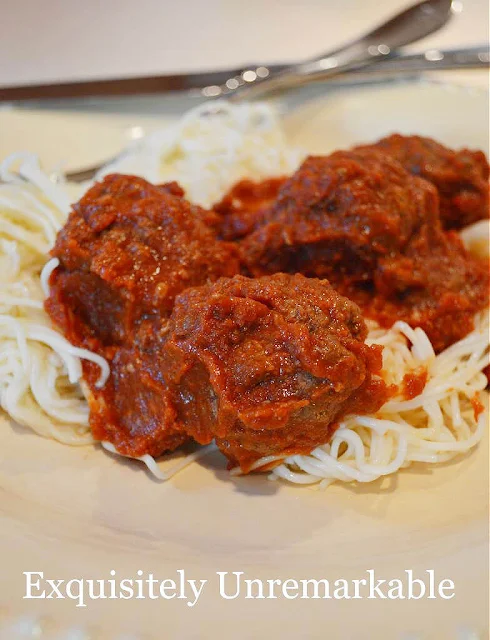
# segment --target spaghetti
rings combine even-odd
[[[53,185],[30,154],[11,155],[0,167],[0,267],[3,277],[0,286],[0,405],[10,418],[42,435],[75,446],[94,442],[88,424],[89,409],[80,386],[83,358],[100,366],[99,386],[104,384],[110,373],[107,362],[95,353],[72,346],[51,324],[43,308],[50,276],[59,263],[48,259],[48,253],[69,212],[69,198],[63,186]],[[317,484],[323,488],[334,482],[370,482],[418,462],[429,464],[444,462],[473,448],[481,439],[489,415],[483,409],[487,380],[482,370],[489,364],[489,335],[488,312],[478,315],[473,332],[436,356],[426,333],[399,321],[388,331],[371,322],[367,343],[384,346],[384,378],[401,389],[405,376],[422,368],[428,372],[422,391],[407,399],[401,392],[387,402],[375,416],[348,416],[341,423],[331,442],[315,449],[308,455],[296,455],[283,459],[267,457],[256,462],[255,469],[275,465],[268,477],[298,484]],[[132,171],[155,181],[177,179],[185,188],[189,199],[205,206],[219,199],[234,182],[245,177],[258,178],[286,173],[296,168],[302,153],[287,146],[274,113],[262,105],[233,107],[220,103],[210,112],[208,106],[191,112],[174,128],[150,137],[105,171]],[[168,471],[162,471],[151,456],[140,459],[159,480],[166,480],[196,459],[215,450],[212,444],[185,457]],[[461,234],[470,249],[481,255],[488,251],[488,223],[479,223]],[[101,443],[107,451],[118,453],[110,443]],[[20,162],[18,175],[11,168]]]
[[[82,375],[81,359],[89,359],[101,367],[100,385],[104,383],[110,373],[107,363],[98,355],[73,346],[57,331],[53,329],[43,307],[48,271],[42,272],[49,250],[68,212],[68,199],[63,191],[53,186],[40,170],[34,157],[23,154],[10,157],[1,167],[1,178],[7,183],[0,185],[0,266],[3,276],[0,286],[0,406],[12,419],[44,436],[53,438],[67,444],[87,444],[93,442],[88,423],[88,407],[78,384]],[[11,164],[21,160],[19,175],[10,172]]]

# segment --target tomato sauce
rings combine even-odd
[[[428,377],[428,372],[426,367],[422,367],[418,369],[405,374],[402,383],[402,390],[403,394],[406,399],[412,399],[422,393],[426,385]]]

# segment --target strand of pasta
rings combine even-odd
[[[109,375],[109,366],[103,358],[86,350],[74,347],[52,326],[43,308],[49,276],[58,263],[50,261],[50,269],[44,268],[47,254],[64,222],[69,207],[67,195],[43,174],[34,156],[25,152],[8,157],[0,166],[0,177],[6,184],[0,185],[0,266],[3,277],[0,286],[0,406],[12,419],[44,436],[72,445],[94,442],[88,424],[88,407],[78,384],[82,375],[81,359],[87,359],[97,364],[101,371],[99,384],[103,386]],[[20,163],[19,172],[11,170]]]

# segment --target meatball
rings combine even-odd
[[[483,152],[464,149],[454,151],[429,138],[418,136],[405,136],[394,134],[364,148],[378,149],[399,161],[409,172],[433,183],[439,192],[441,221],[445,229],[460,229],[472,223],[489,217],[489,165]]]
[[[352,278],[361,281],[370,279],[380,257],[401,252],[411,238],[424,223],[436,224],[438,219],[438,200],[436,190],[425,181],[410,175],[399,163],[376,151],[364,150],[360,151],[339,151],[325,157],[309,157],[281,189],[275,203],[264,216],[264,224],[242,242],[243,261],[250,274],[257,275],[281,271],[298,272],[313,276],[331,278],[344,271]]]
[[[394,259],[381,260],[374,278],[374,291],[346,288],[344,292],[358,302],[366,315],[375,318],[385,327],[391,326],[396,319],[404,320],[412,326],[421,327],[429,337],[436,352],[443,350],[469,333],[474,327],[474,316],[476,312],[488,306],[489,294],[489,276],[488,261],[476,259],[468,254],[456,232],[445,232],[425,226],[409,244],[404,254]]]
[[[159,357],[175,296],[189,286],[204,284],[221,276],[233,275],[240,269],[235,247],[216,239],[214,233],[205,223],[206,213],[186,201],[179,186],[174,183],[157,187],[135,176],[110,175],[90,189],[74,207],[65,226],[59,233],[52,255],[61,262],[50,278],[50,293],[45,309],[70,342],[93,351],[106,358],[111,368],[111,376],[102,390],[97,387],[97,371],[93,364],[84,363],[84,388],[90,404],[90,424],[95,438],[111,442],[124,455],[138,456],[148,453],[155,455],[174,448],[188,437],[175,426],[171,406],[167,401],[167,386]]]
[[[407,172],[396,160],[376,149],[364,148],[346,152],[338,152],[326,157],[310,157],[281,189],[276,202],[265,215],[263,225],[241,242],[243,261],[250,274],[256,275],[281,271],[298,272],[312,276],[327,277],[336,289],[356,302],[366,315],[389,327],[398,319],[423,328],[438,352],[464,336],[473,328],[473,315],[488,304],[488,266],[467,254],[454,232],[444,232],[440,223],[437,190],[428,182]]]
[[[386,386],[377,376],[381,367],[381,348],[364,345],[367,329],[357,306],[334,291],[327,281],[306,278],[301,275],[278,274],[254,279],[239,276],[185,291],[177,297],[164,350],[170,395],[177,417],[185,431],[200,443],[205,444],[215,439],[222,452],[229,458],[231,467],[238,464],[245,473],[262,457],[272,456],[281,458],[294,453],[307,452],[328,441],[336,427],[336,420],[348,412],[375,412],[387,398]]]
[[[52,255],[60,260],[60,265],[52,277],[48,310],[63,327],[70,323],[70,339],[90,347],[94,339],[104,344],[124,344],[141,319],[156,313],[159,319],[170,314],[175,296],[188,286],[196,286],[219,277],[233,275],[240,270],[236,250],[232,245],[218,241],[203,220],[204,212],[186,201],[175,184],[155,186],[140,178],[114,174],[92,187],[73,208],[67,222],[58,235]]]

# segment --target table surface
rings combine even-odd
[[[319,54],[357,36],[410,4],[410,0],[237,0],[120,0],[60,0],[15,2],[4,0],[1,4],[0,87],[177,73],[222,69],[256,63],[290,62]],[[479,44],[489,40],[488,0],[453,0],[454,15],[449,25],[439,32],[410,47],[412,51]]]

